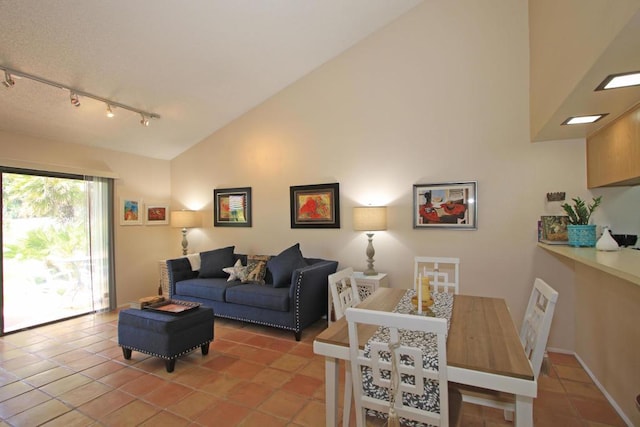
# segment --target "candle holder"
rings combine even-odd
[[[427,276],[423,276],[419,274],[417,286],[418,290],[411,300],[412,304],[416,309],[418,313],[429,309],[433,304],[433,300],[431,296],[430,280]],[[419,305],[417,304],[422,303]]]
[[[429,299],[423,299],[422,304],[422,310],[427,310],[432,306],[434,302],[429,295]],[[413,306],[417,311],[418,308],[418,298],[417,296],[413,296],[411,300],[411,302]]]

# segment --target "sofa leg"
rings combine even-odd
[[[301,331],[296,331],[295,333],[295,337],[296,341],[300,341],[301,339]]]
[[[174,371],[176,359],[170,359],[166,360],[166,371],[170,373]]]
[[[133,350],[123,347],[122,346],[122,350],[124,359],[128,360],[131,359],[132,351]]]

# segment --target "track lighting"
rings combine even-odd
[[[70,101],[72,105],[76,107],[80,107],[80,101],[78,96],[75,92],[71,91],[70,92]]]
[[[3,83],[5,86],[5,87],[9,88],[15,85],[15,81],[12,77],[10,73],[6,70],[5,71],[5,77]]]
[[[15,77],[28,79],[40,83],[61,89],[69,91],[70,103],[76,107],[80,107],[80,96],[102,102],[107,105],[107,117],[114,117],[112,109],[118,108],[130,111],[141,115],[142,119],[141,124],[148,127],[150,119],[159,119],[160,115],[141,110],[137,108],[108,99],[80,90],[37,76],[26,73],[0,65],[0,70],[3,70],[5,75],[2,84],[8,88],[15,85]]]

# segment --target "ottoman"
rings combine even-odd
[[[177,315],[162,313],[144,309],[128,309],[120,311],[118,323],[118,343],[122,348],[124,359],[130,359],[132,350],[144,353],[165,359],[167,372],[173,372],[175,365],[175,360],[180,356],[200,347],[203,355],[208,355],[209,344],[213,339],[214,314],[212,309],[207,307],[200,307]]]

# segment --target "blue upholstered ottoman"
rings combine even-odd
[[[175,365],[175,360],[180,356],[200,347],[203,355],[208,355],[209,345],[214,336],[214,318],[213,309],[206,307],[200,307],[178,315],[166,314],[144,309],[127,309],[119,312],[118,331],[118,343],[122,348],[124,359],[130,359],[132,350],[137,351],[165,359],[167,372],[173,372]]]

